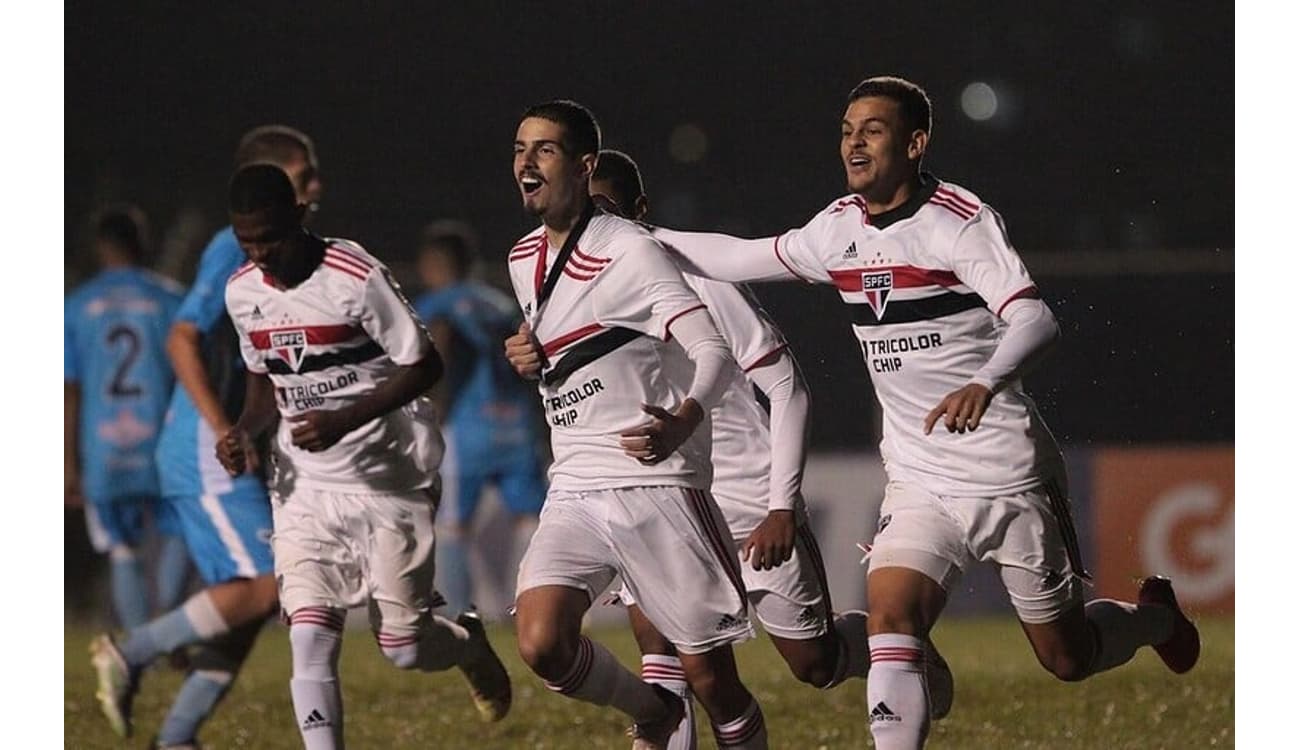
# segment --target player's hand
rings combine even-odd
[[[311,452],[323,451],[336,444],[340,439],[354,428],[342,410],[314,410],[292,416],[288,420],[293,424],[291,439],[293,445]]]
[[[71,508],[82,507],[84,504],[84,497],[82,493],[80,475],[78,469],[75,467],[65,465],[65,508]]]
[[[703,419],[703,410],[695,400],[688,397],[675,413],[654,405],[642,404],[642,410],[652,417],[650,421],[620,434],[620,444],[626,454],[645,464],[656,464],[667,458],[688,438]]]
[[[743,560],[749,562],[753,570],[770,570],[789,560],[793,553],[796,530],[795,514],[793,510],[772,510],[741,546]]]
[[[232,477],[248,472],[255,472],[259,468],[260,462],[254,443],[245,430],[239,427],[233,427],[226,431],[218,440],[216,446],[217,459]]]
[[[505,354],[508,361],[519,375],[527,379],[534,380],[539,379],[544,360],[544,354],[540,343],[532,333],[530,325],[525,321],[520,324],[518,332],[505,340]]]
[[[924,433],[928,435],[940,417],[944,417],[944,424],[948,432],[964,433],[968,431],[974,431],[978,426],[992,399],[992,392],[983,385],[971,383],[947,395],[927,416],[924,423]]]

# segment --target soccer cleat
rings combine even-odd
[[[926,679],[929,690],[930,700],[930,714],[932,720],[941,720],[949,714],[953,703],[954,693],[954,682],[952,673],[947,663],[932,642],[927,639],[925,661]]]
[[[677,730],[686,712],[685,703],[680,697],[661,685],[651,684],[652,689],[657,692],[666,705],[668,711],[656,722],[636,722],[627,733],[633,738],[632,750],[666,750],[669,741]]]
[[[97,675],[96,697],[104,714],[114,732],[124,738],[131,736],[132,729],[130,716],[132,703],[137,687],[136,677],[129,668],[123,656],[110,635],[102,634],[93,639],[90,645],[91,664]]]
[[[1199,659],[1200,649],[1200,640],[1199,633],[1195,625],[1182,611],[1178,604],[1170,580],[1161,576],[1150,576],[1141,581],[1138,597],[1139,604],[1164,606],[1172,611],[1175,617],[1172,636],[1164,643],[1152,646],[1170,670],[1177,674],[1182,674],[1193,668]]]
[[[470,685],[472,699],[482,719],[489,722],[499,721],[508,714],[512,701],[512,692],[509,674],[488,640],[483,622],[477,612],[471,610],[461,613],[455,621],[469,632],[465,655],[459,666]]]

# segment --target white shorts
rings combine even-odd
[[[610,584],[619,574],[650,620],[681,653],[695,654],[754,637],[747,615],[744,586],[735,548],[721,513],[707,492],[688,488],[659,486],[573,492],[551,489],[541,512],[538,527],[521,562],[516,591],[521,592],[541,586],[558,585],[583,590],[593,602]]]
[[[966,568],[974,562],[991,562],[999,567],[1000,575],[1020,620],[1028,624],[1052,622],[1069,608],[1082,602],[1082,579],[1089,577],[1082,565],[1067,496],[1056,481],[1037,489],[1003,498],[935,496],[913,484],[891,481],[886,489],[877,532],[870,551],[868,572],[885,567],[905,567],[922,572],[950,592]]]
[[[769,635],[791,640],[811,640],[824,635],[831,626],[832,608],[823,559],[814,535],[806,525],[802,524],[796,530],[794,553],[789,560],[770,570],[754,570],[749,563],[738,558],[749,602],[755,617]],[[627,607],[637,604],[637,600],[625,584],[616,596]],[[746,537],[736,537],[734,541],[738,549]]]
[[[387,634],[410,635],[419,632],[419,623],[435,605],[434,574],[434,520],[438,497],[435,489],[388,494],[346,493],[304,488],[285,498],[273,493],[272,547],[282,610],[291,615],[304,607],[326,607],[345,610],[368,604],[373,628]]]

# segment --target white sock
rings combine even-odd
[[[719,748],[732,748],[740,750],[767,750],[768,744],[764,717],[756,699],[738,718],[724,724],[712,724],[715,739]]]
[[[661,685],[683,699],[686,709],[678,728],[669,740],[666,750],[697,750],[697,739],[694,722],[694,706],[691,692],[680,661],[676,656],[650,654],[642,656],[641,678],[648,683]]]
[[[1085,615],[1096,637],[1097,649],[1090,667],[1090,673],[1094,674],[1108,670],[1128,662],[1139,647],[1164,643],[1172,636],[1175,621],[1173,612],[1163,606],[1134,604],[1106,599],[1089,601],[1085,606]]]
[[[338,670],[343,613],[337,610],[311,608],[295,612],[291,619],[290,635],[293,667],[291,686],[291,694],[296,719],[305,750],[339,750],[343,748],[343,710]]]
[[[547,688],[573,698],[597,705],[609,705],[629,715],[637,722],[651,721],[663,717],[665,709],[664,703],[650,685],[629,671],[604,647],[582,635],[574,664],[563,678],[556,683],[546,682]]]
[[[446,670],[460,663],[469,634],[466,629],[452,621],[438,615],[432,615],[429,620],[422,622],[416,634],[399,635],[380,631],[376,636],[382,652],[399,668],[433,672]]]
[[[878,750],[919,750],[924,744],[930,724],[929,696],[925,676],[925,645],[922,640],[908,635],[889,633],[868,637],[871,667],[867,680],[867,697],[870,730]]]

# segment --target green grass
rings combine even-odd
[[[1145,750],[1234,747],[1234,627],[1231,619],[1202,619],[1202,662],[1188,675],[1172,676],[1147,648],[1128,665],[1077,684],[1058,683],[1037,665],[1017,624],[1011,618],[943,621],[933,636],[956,674],[956,701],[950,717],[932,727],[928,748],[1089,748]],[[388,665],[365,630],[348,631],[342,658],[347,741],[352,749],[448,748],[549,750],[627,748],[625,717],[611,709],[594,707],[551,694],[519,661],[510,630],[494,629],[491,637],[516,682],[512,714],[497,725],[478,722],[458,671],[430,675],[402,672]],[[862,748],[871,746],[865,720],[865,682],[855,680],[826,693],[795,683],[770,645],[761,639],[737,649],[743,678],[764,707],[772,749]],[[287,630],[273,625],[266,630],[227,699],[201,734],[207,748],[300,749],[288,693],[289,665]],[[149,671],[136,704],[136,737],[125,742],[113,736],[98,711],[86,650],[92,631],[70,625],[65,630],[65,747],[80,749],[142,747],[157,728],[181,677],[163,666]],[[630,634],[623,629],[592,633],[631,666],[639,663]],[[711,734],[701,720],[701,748],[714,748]]]

